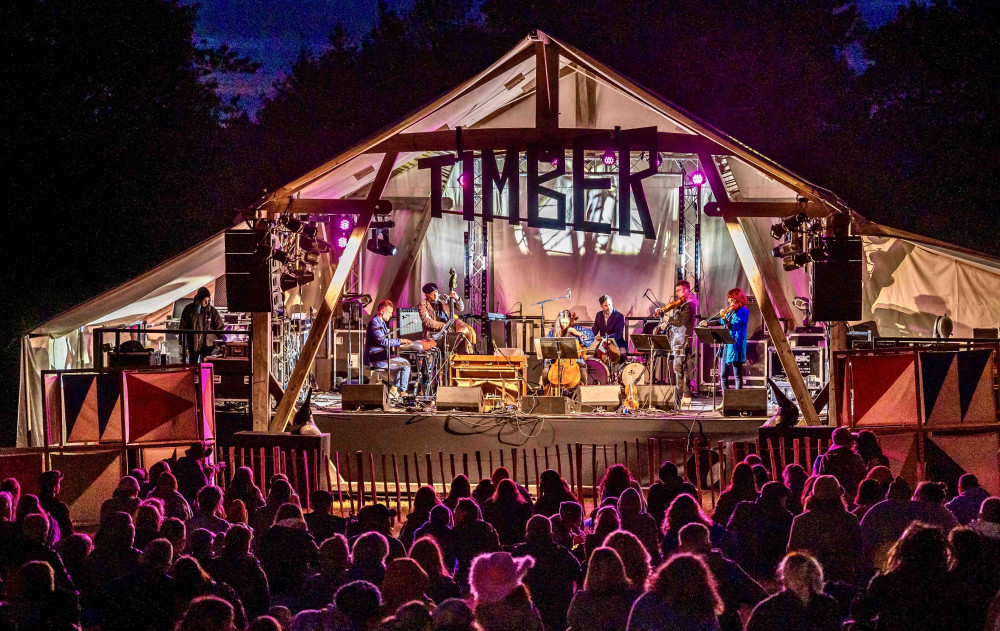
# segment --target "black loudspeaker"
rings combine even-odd
[[[996,328],[973,328],[973,338],[978,339],[998,339],[1000,336],[1000,329]]]
[[[346,383],[341,386],[342,398],[342,411],[375,410],[381,411],[389,408],[388,391],[384,384],[350,384]]]
[[[862,259],[863,249],[860,237],[836,237],[822,239],[828,254],[828,261],[813,264],[812,316],[815,321],[856,321],[862,318]]]
[[[438,411],[454,410],[481,413],[484,411],[484,397],[482,387],[478,386],[441,386],[437,388],[436,407]]]
[[[543,415],[569,415],[571,412],[571,401],[568,397],[562,396],[523,396],[519,401],[519,408],[521,413]]]
[[[676,387],[673,385],[661,385],[641,385],[637,386],[638,390],[637,398],[639,402],[640,408],[654,408],[662,410],[670,410],[675,409],[675,393]]]
[[[273,312],[281,302],[281,292],[278,283],[280,264],[258,253],[259,249],[270,250],[272,236],[269,232],[249,230],[234,230],[225,231],[225,267],[226,305],[229,312]]]
[[[215,384],[214,389],[216,399],[249,401],[251,397],[251,381],[252,367],[249,359],[243,358],[229,358],[211,357],[207,359],[213,366]]]
[[[766,388],[745,388],[741,389],[727,389],[723,391],[723,407],[722,412],[723,416],[766,416],[767,410],[767,395]]]
[[[574,397],[574,402],[578,412],[593,412],[598,410],[613,411],[621,405],[621,388],[617,385],[594,385],[588,386],[580,385]]]

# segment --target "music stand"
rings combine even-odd
[[[735,342],[727,327],[719,326],[699,326],[694,329],[696,336],[700,342],[712,345],[713,351],[713,366],[712,370],[713,384],[713,410],[716,405],[717,382],[718,374],[718,364],[717,359],[719,355],[718,348],[718,344],[734,344]]]
[[[562,363],[558,360],[571,359],[575,360],[579,358],[577,337],[546,337],[544,338],[535,338],[536,349],[539,359],[557,361],[559,378],[558,378],[560,385],[562,382]]]
[[[660,334],[633,334],[631,338],[634,347],[637,352],[648,356],[649,367],[651,379],[654,374],[655,363],[661,354],[669,354],[672,350],[669,336]],[[682,384],[675,384],[678,388]]]

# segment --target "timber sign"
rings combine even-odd
[[[527,215],[525,219],[529,227],[563,230],[569,225],[578,231],[609,234],[615,229],[614,224],[588,220],[583,212],[574,212],[572,224],[567,224],[566,194],[546,186],[548,182],[567,174],[565,151],[561,145],[549,147],[545,142],[512,143],[502,148],[482,148],[478,153],[461,150],[461,136],[459,132],[457,140],[458,149],[455,153],[418,159],[418,168],[431,170],[431,212],[433,217],[442,217],[442,169],[461,162],[462,173],[473,174],[476,160],[480,160],[482,221],[490,222],[494,219],[494,190],[501,194],[506,190],[508,198],[508,220],[510,224],[521,224],[519,163],[521,151],[525,153],[527,168],[526,181]],[[632,234],[631,200],[634,199],[642,235],[647,239],[656,239],[656,234],[643,187],[643,180],[659,172],[656,160],[650,160],[647,168],[631,172],[631,150],[640,149],[650,156],[658,155],[658,135],[655,127],[627,130],[615,129],[610,146],[606,134],[580,135],[572,140],[570,167],[572,178],[573,209],[585,208],[585,191],[590,190],[607,190],[612,188],[612,177],[590,177],[585,170],[585,153],[589,150],[610,150],[616,153],[619,166],[616,185],[618,192],[617,232],[625,237]],[[475,219],[475,177],[462,177],[460,181],[462,188],[462,217],[468,221]],[[556,203],[556,216],[542,216],[539,207],[539,197],[549,198]],[[551,164],[554,168],[539,173],[539,163]],[[503,168],[497,165],[497,152],[503,152]]]

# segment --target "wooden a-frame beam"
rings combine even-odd
[[[806,214],[807,218],[824,218],[834,212],[829,206],[809,201],[804,203],[781,201],[742,201],[738,202],[726,201],[720,202],[716,201],[705,204],[704,211],[707,216],[721,217],[727,214],[738,217],[753,217],[778,219],[795,215],[801,212]]]
[[[309,334],[269,427],[270,433],[279,433],[283,431],[295,412],[295,405],[314,362],[336,306],[339,301],[351,269],[358,258],[374,213],[375,204],[380,198],[391,175],[397,156],[396,152],[388,152],[384,157],[367,196],[367,204],[353,229],[347,245],[342,254],[312,325]]]
[[[536,128],[549,130],[559,128],[559,55],[558,48],[545,36],[541,34],[534,44],[536,66],[535,85],[535,98]]]

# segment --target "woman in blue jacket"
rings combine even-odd
[[[739,287],[727,291],[728,306],[717,316],[721,323],[727,327],[734,341],[734,344],[726,344],[721,351],[720,367],[719,372],[722,390],[726,389],[729,373],[733,372],[735,379],[735,389],[743,389],[743,365],[746,359],[747,345],[747,330],[749,315],[749,311],[747,307],[748,300],[746,295]]]

